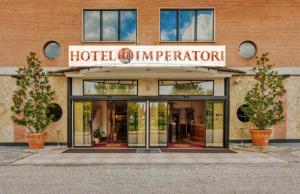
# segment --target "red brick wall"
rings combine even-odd
[[[229,0],[223,1],[201,0],[113,0],[26,0],[1,0],[0,25],[0,66],[18,66],[25,63],[25,58],[29,51],[36,51],[39,55],[46,66],[68,66],[68,45],[75,45],[82,44],[82,8],[137,8],[138,12],[138,44],[160,44],[159,39],[159,9],[176,7],[179,8],[215,8],[216,18],[216,45],[226,45],[227,49],[227,66],[249,66],[255,62],[241,59],[238,54],[238,47],[241,42],[245,40],[252,40],[257,44],[258,52],[270,52],[272,60],[279,66],[300,66],[300,58],[296,57],[300,51],[300,1],[294,0],[268,0],[264,1],[256,0]],[[43,54],[43,45],[50,40],[54,40],[59,42],[62,46],[62,52],[60,57],[55,60],[46,60]],[[189,43],[188,44],[201,45],[204,43]],[[95,43],[98,44],[110,44],[108,43]]]
[[[14,142],[24,142],[26,141],[25,137],[25,133],[26,131],[24,127],[14,124]]]

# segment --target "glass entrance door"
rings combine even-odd
[[[167,145],[167,140],[168,120],[168,103],[165,101],[158,101],[156,102],[149,102],[149,129],[149,146],[152,147],[166,147]]]
[[[74,134],[73,138],[74,146],[91,146],[91,117],[92,109],[91,102],[74,102],[74,128]]]
[[[224,124],[224,103],[222,102],[206,102],[206,146],[209,147],[223,147],[223,142]]]
[[[146,122],[147,116],[146,114],[147,106],[146,102],[142,101],[138,102],[139,101],[128,101],[127,105],[128,117],[128,147],[145,147],[146,145]]]

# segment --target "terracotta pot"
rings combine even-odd
[[[94,140],[95,144],[99,144],[100,140],[99,138],[94,138]]]
[[[268,129],[263,130],[255,129],[250,129],[250,133],[252,140],[253,145],[258,146],[267,146],[269,142],[270,135],[272,134],[272,130]]]
[[[44,146],[45,139],[46,133],[44,132],[40,132],[42,133],[31,133],[26,135],[27,137],[27,141],[30,149],[42,149]]]

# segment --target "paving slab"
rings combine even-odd
[[[268,155],[263,153],[243,151],[240,151],[236,153],[61,153],[65,150],[63,149],[44,148],[46,149],[41,150],[36,153],[21,160],[18,160],[12,163],[12,165],[88,165],[111,164],[199,164],[204,164],[241,163],[279,163],[286,162],[285,160]]]
[[[0,165],[7,165],[12,163],[16,161],[27,157],[33,154],[34,153],[24,152],[24,147],[14,146],[0,146]]]

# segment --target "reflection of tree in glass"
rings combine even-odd
[[[128,84],[118,83],[114,83],[97,82],[94,86],[97,94],[110,95],[119,95],[130,94],[134,94],[135,90],[135,89],[134,85]]]
[[[91,104],[89,103],[83,103],[83,123],[84,129],[83,127],[83,132],[88,132],[90,131],[91,121],[90,116],[91,118]]]
[[[193,83],[174,84],[174,85],[171,92],[172,95],[189,94],[193,95],[198,94],[203,94],[205,93],[203,88],[201,87],[201,83],[197,83],[193,82],[195,83],[191,82]]]
[[[167,126],[167,107],[166,103],[159,103],[158,106],[158,130],[165,130]]]
[[[136,103],[130,102],[128,104],[129,123],[129,131],[136,131],[138,130],[137,126],[138,128],[138,123],[137,119],[138,115],[138,107]]]

